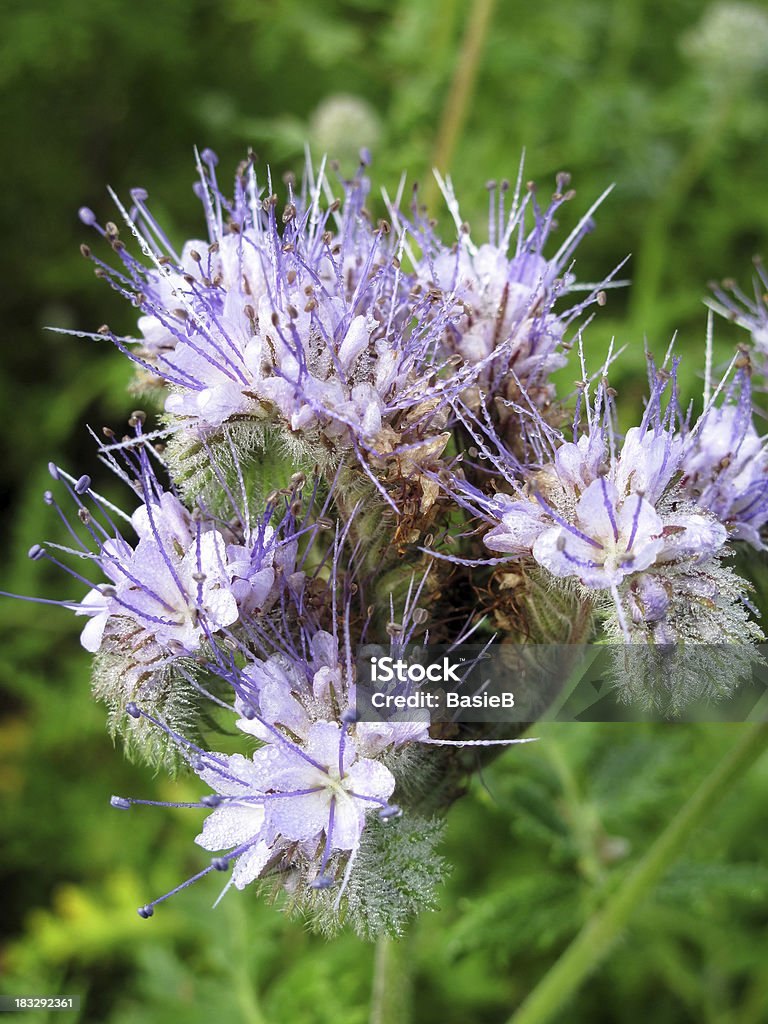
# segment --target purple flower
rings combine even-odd
[[[374,226],[365,208],[369,186],[361,171],[352,181],[341,181],[343,200],[334,200],[322,166],[316,177],[310,164],[299,192],[289,181],[287,200],[280,209],[269,178],[266,191],[257,181],[253,163],[245,164],[236,181],[234,200],[228,202],[217,189],[214,155],[206,150],[199,165],[200,179],[197,191],[205,211],[209,242],[188,242],[179,256],[147,209],[145,192],[133,191],[134,208],[122,211],[149,264],[133,258],[112,225],[98,229],[116,250],[125,268],[119,273],[98,261],[100,274],[141,308],[142,343],[105,332],[138,366],[166,383],[165,410],[172,430],[200,439],[216,435],[224,425],[252,428],[254,445],[270,426],[281,429],[315,459],[338,462],[347,450],[383,457],[404,444],[411,446],[441,429],[439,413],[446,402],[433,380],[432,355],[447,314],[433,309],[432,295],[415,296],[401,266],[402,244],[384,221]],[[95,217],[87,210],[86,222],[93,225]]]
[[[347,734],[346,726],[331,722],[317,722],[311,726],[301,746],[275,735],[249,759],[240,756],[211,755],[206,768],[198,770],[198,775],[224,798],[208,818],[196,842],[210,851],[245,847],[236,864],[232,882],[240,889],[257,877],[276,852],[299,844],[305,854],[320,847],[325,851],[319,870],[320,878],[333,851],[352,852],[358,847],[368,811],[386,809],[396,783],[390,771],[380,762],[359,756],[353,738]]]
[[[753,281],[753,292],[751,296],[746,293],[731,279],[724,281],[721,285],[713,284],[712,288],[715,298],[707,303],[713,310],[749,332],[757,355],[763,362],[768,354],[768,304],[765,297],[768,292],[768,274],[761,260],[755,257],[754,263],[756,272]]]
[[[540,430],[537,449],[550,457],[533,467],[522,466],[493,436],[481,441],[494,469],[512,492],[487,496],[469,484],[455,480],[456,495],[493,525],[483,539],[488,550],[535,562],[554,579],[575,581],[594,604],[615,615],[619,634],[627,641],[639,633],[640,624],[657,623],[668,614],[671,577],[692,579],[718,566],[717,559],[726,552],[727,530],[710,512],[696,506],[678,484],[686,444],[675,428],[678,409],[673,374],[652,372],[652,391],[641,425],[630,429],[620,443],[612,425],[612,399],[605,380],[599,384],[593,407],[584,394],[585,424],[576,423],[577,441],[568,441],[532,413],[533,427]],[[660,401],[672,377],[672,392],[665,412]]]
[[[716,516],[725,526],[733,539],[746,541],[759,550],[766,548],[760,533],[768,519],[768,456],[765,449],[765,440],[758,435],[753,423],[749,368],[739,370],[720,405],[710,402],[699,420],[686,436],[684,453],[680,468],[683,474],[682,487],[698,504]]]
[[[276,727],[306,742],[314,723],[338,719],[345,711],[354,718],[356,684],[350,670],[352,665],[351,650],[340,656],[338,640],[329,633],[319,630],[307,638],[308,657],[278,653],[264,659],[253,659],[234,683],[239,695],[236,705],[242,716],[237,723],[239,728],[264,742],[271,742]],[[429,718],[415,719],[411,714],[400,720],[376,722],[355,721],[350,731],[360,753],[372,757],[410,742],[422,742],[428,738]]]
[[[566,363],[566,331],[592,302],[604,303],[610,277],[599,285],[578,285],[572,270],[572,256],[581,239],[592,227],[592,215],[608,193],[601,196],[552,255],[544,255],[559,207],[572,198],[568,175],[558,175],[557,190],[547,208],[540,207],[532,182],[522,191],[522,164],[508,213],[504,206],[510,183],[490,183],[488,241],[478,245],[472,240],[467,223],[463,223],[451,181],[437,178],[457,229],[457,240],[446,245],[436,235],[432,225],[418,209],[418,196],[414,195],[410,229],[422,254],[415,261],[417,279],[422,286],[437,292],[452,314],[441,337],[444,349],[475,369],[471,384],[492,395],[519,396],[522,385],[529,399],[545,405],[554,395],[548,376]],[[580,287],[588,296],[560,312],[555,312],[556,303]],[[473,407],[477,399],[465,394],[463,399]]]
[[[705,558],[721,548],[727,536],[721,525],[691,510],[677,511],[662,501],[665,483],[675,473],[679,460],[679,443],[667,430],[655,432],[632,428],[616,457],[607,457],[600,474],[581,491],[554,463],[554,471],[546,486],[534,484],[531,499],[518,502],[499,495],[491,506],[500,523],[485,536],[486,546],[493,551],[530,552],[535,561],[556,577],[574,577],[588,589],[614,589],[623,579],[655,565],[684,558]],[[640,443],[646,433],[645,444]]]
[[[103,447],[101,456],[142,501],[130,516],[96,492],[87,476],[76,480],[57,467],[50,467],[54,479],[66,489],[78,512],[73,524],[51,490],[44,497],[65,523],[73,544],[36,546],[30,553],[33,558],[48,558],[89,588],[81,600],[58,602],[88,619],[80,637],[84,649],[120,661],[120,670],[103,689],[98,672],[93,679],[96,691],[111,701],[114,682],[125,698],[153,689],[171,664],[200,653],[219,638],[240,631],[269,611],[279,594],[278,577],[299,582],[295,570],[297,525],[291,507],[273,527],[274,503],[252,518],[245,496],[239,509],[230,491],[229,516],[226,520],[199,506],[189,510],[173,490],[167,490],[156,476],[153,460],[156,456],[138,425],[136,441]],[[72,558],[96,570],[86,575],[71,566]],[[59,551],[70,559],[59,560]]]

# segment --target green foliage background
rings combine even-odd
[[[41,497],[49,458],[80,472],[96,469],[84,424],[121,426],[130,411],[127,365],[109,348],[44,332],[43,325],[131,328],[131,311],[93,279],[77,248],[87,236],[75,215],[85,202],[105,220],[113,214],[104,188],[148,187],[155,210],[180,239],[199,233],[198,205],[191,194],[193,144],[216,148],[226,177],[251,144],[278,172],[300,165],[304,140],[348,162],[361,142],[373,147],[375,183],[394,189],[402,169],[424,182],[433,159],[447,160],[468,219],[482,231],[486,178],[514,177],[521,148],[527,148],[526,174],[548,191],[559,169],[573,172],[575,217],[613,180],[617,185],[577,257],[581,279],[598,279],[631,251],[632,289],[613,293],[588,336],[590,358],[599,359],[612,335],[628,347],[614,378],[623,400],[636,408],[643,390],[643,337],[660,353],[676,329],[685,358],[684,391],[696,395],[705,322],[702,300],[709,278],[732,275],[749,285],[750,258],[768,239],[766,71],[745,40],[727,36],[704,57],[690,36],[709,9],[697,0],[578,0],[573,4],[441,0],[227,0],[132,0],[5,0],[0,7],[0,112],[4,151],[0,212],[4,254],[0,399],[4,413],[3,588],[64,597],[67,583],[24,557],[30,544],[57,532]],[[152,777],[112,748],[88,691],[88,658],[77,646],[77,625],[66,612],[5,601],[0,642],[0,785],[4,890],[0,932],[3,992],[82,994],[81,1020],[122,1024],[176,1020],[355,1024],[369,1020],[374,951],[349,935],[326,944],[245,891],[210,911],[217,885],[209,878],[142,922],[134,908],[202,867],[195,812],[143,809],[122,816],[108,806],[110,793],[183,800],[190,784]],[[437,913],[424,916],[408,936],[383,1006],[401,999],[417,1022],[504,1022],[609,897],[708,770],[737,739],[741,726],[585,725],[542,726],[542,742],[506,753],[450,812],[445,855],[456,866]],[[570,1003],[562,1020],[595,1024],[653,1020],[661,1024],[757,1024],[768,1019],[766,825],[768,759],[763,758],[701,826],[655,890],[637,907],[619,943]],[[486,10],[490,17],[463,109],[451,84],[472,59],[472,27]],[[317,105],[341,93],[358,98],[363,112],[321,116]],[[718,359],[742,339],[735,328],[717,324]],[[407,1020],[407,1009],[376,1017],[371,1020]],[[758,592],[768,590],[758,566]]]

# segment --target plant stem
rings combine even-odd
[[[766,748],[768,741],[768,724],[744,727],[741,737],[698,788],[614,894],[606,906],[595,914],[563,954],[509,1020],[508,1024],[544,1024],[552,1019],[559,1008],[600,964],[639,904],[649,893],[677,858],[691,834],[736,781]]]
[[[450,88],[443,110],[432,158],[432,166],[444,174],[449,168],[459,136],[464,126],[469,105],[476,81],[479,64],[496,0],[474,0],[467,21]],[[423,200],[431,208],[436,197],[435,179],[429,178],[423,192]]]
[[[671,232],[677,215],[687,199],[693,187],[705,172],[715,151],[728,129],[735,98],[730,92],[724,91],[719,98],[705,129],[696,137],[666,184],[650,215],[640,245],[633,280],[630,304],[630,319],[635,326],[648,331],[654,308],[658,305],[660,288],[666,266]],[[652,329],[657,330],[660,326],[657,322]]]
[[[404,953],[404,940],[397,941],[383,935],[378,938],[375,946],[374,971],[369,1024],[407,1024],[411,1018],[410,1009],[410,978],[406,965],[407,959]]]
[[[232,943],[231,974],[243,1024],[268,1024],[260,1006],[250,965],[250,942],[248,934],[248,924],[243,901],[229,900],[228,904],[231,929],[230,934]]]

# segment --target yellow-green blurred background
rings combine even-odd
[[[498,1],[420,0],[162,0],[3,0],[0,6],[2,316],[3,590],[76,597],[68,581],[25,559],[28,546],[57,532],[42,498],[48,459],[100,475],[84,424],[122,426],[134,404],[124,390],[130,368],[109,346],[44,332],[43,325],[131,330],[133,311],[94,279],[77,246],[89,237],[75,214],[86,203],[104,220],[114,216],[105,188],[148,187],[153,208],[176,240],[200,233],[200,208],[191,191],[194,144],[216,149],[225,182],[250,145],[279,174],[302,165],[304,142],[349,166],[361,144],[373,150],[373,184],[394,190],[402,170],[424,184],[433,162],[452,173],[464,212],[482,238],[488,178],[514,177],[524,146],[527,172],[547,195],[559,170],[570,170],[577,193],[562,229],[613,181],[617,184],[576,256],[581,279],[598,280],[630,252],[631,289],[612,293],[587,337],[588,356],[599,359],[613,334],[627,350],[613,380],[623,400],[636,410],[643,390],[643,338],[658,353],[678,330],[684,392],[697,394],[706,314],[702,301],[709,279],[733,276],[749,287],[752,254],[768,247],[768,6],[653,0]],[[217,879],[206,879],[142,922],[134,910],[207,863],[192,842],[200,820],[197,811],[111,810],[110,793],[165,799],[190,791],[125,762],[105,734],[103,710],[88,697],[88,657],[78,648],[78,624],[66,611],[4,601],[0,622],[0,778],[3,900],[0,918],[0,969],[4,992],[83,995],[81,1020],[117,1024],[187,1021],[355,1024],[369,1020],[374,950],[348,935],[326,943],[247,892],[232,894],[213,912]],[[549,725],[541,743],[505,754],[450,813],[445,855],[456,865],[438,913],[423,916],[407,937],[412,1019],[420,1024],[492,1024],[506,1020],[592,914],[602,906],[711,767],[738,738],[739,725]],[[582,1024],[760,1024],[768,1019],[768,827],[768,761],[764,757],[712,813],[653,892],[635,910],[619,944],[557,1019]],[[718,360],[744,338],[728,323],[717,324]]]

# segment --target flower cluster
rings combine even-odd
[[[729,553],[728,538],[747,538],[760,547],[759,529],[768,517],[763,511],[766,462],[752,422],[749,386],[742,370],[720,406],[710,399],[699,421],[693,426],[681,419],[677,398],[675,361],[670,372],[650,366],[651,391],[642,420],[620,438],[615,428],[615,398],[603,366],[593,402],[585,378],[573,427],[573,441],[544,421],[536,411],[529,412],[525,440],[538,457],[523,466],[492,429],[464,416],[496,474],[493,492],[487,495],[460,473],[450,486],[459,500],[475,509],[491,526],[482,539],[488,551],[537,565],[555,585],[576,585],[580,598],[600,613],[608,636],[630,642],[750,643],[763,636],[744,607],[745,585],[721,562]]]
[[[134,411],[130,436],[107,431],[99,456],[131,495],[130,507],[95,490],[90,478],[50,469],[57,486],[44,497],[60,519],[60,540],[32,547],[29,557],[52,561],[77,581],[78,596],[55,601],[86,620],[80,642],[93,656],[93,689],[132,752],[177,771],[206,793],[178,805],[208,812],[195,842],[215,857],[191,879],[139,909],[148,918],[162,901],[208,873],[231,870],[226,889],[259,882],[329,933],[347,919],[362,935],[399,931],[411,915],[431,905],[445,866],[437,851],[442,814],[481,762],[521,739],[517,724],[502,737],[497,724],[433,719],[423,713],[367,722],[358,713],[359,649],[372,642],[400,659],[408,649],[454,648],[476,633],[482,648],[612,642],[628,699],[678,711],[700,683],[700,660],[659,663],[658,653],[727,643],[740,651],[762,638],[745,580],[729,561],[741,546],[764,550],[768,517],[768,457],[753,416],[753,360],[741,349],[715,387],[709,348],[703,407],[684,413],[678,391],[678,359],[668,352],[660,368],[649,357],[649,394],[639,423],[620,432],[627,415],[608,381],[612,350],[594,377],[587,370],[583,332],[615,281],[616,269],[597,284],[579,284],[574,255],[605,196],[598,198],[556,248],[557,212],[574,197],[564,174],[545,205],[532,184],[491,184],[488,240],[477,243],[461,217],[451,181],[439,180],[456,235],[441,235],[414,191],[410,206],[384,193],[377,221],[363,154],[357,174],[336,181],[308,161],[300,182],[288,176],[282,202],[249,158],[238,171],[232,200],[218,189],[215,156],[207,150],[197,159],[206,237],[174,248],[137,189],[127,210],[116,198],[131,239],[84,208],[80,215],[114,252],[117,269],[83,245],[98,274],[139,309],[136,338],[119,336],[105,326],[91,336],[110,339],[137,367],[133,387],[156,409],[156,426]],[[720,288],[714,306],[753,332],[758,372],[765,343],[765,302]],[[553,375],[577,348],[580,380],[572,396],[559,395]],[[117,809],[154,802],[115,795]],[[550,697],[531,695],[538,714]]]
[[[438,180],[457,231],[457,240],[447,245],[435,234],[434,223],[421,212],[415,194],[409,227],[422,255],[415,260],[419,284],[431,290],[454,315],[448,317],[441,344],[459,365],[474,367],[469,390],[461,398],[475,407],[480,398],[518,398],[523,388],[528,399],[545,406],[555,397],[549,374],[566,364],[570,328],[590,305],[606,303],[605,289],[611,285],[617,269],[597,286],[578,283],[571,264],[578,243],[593,227],[592,216],[610,192],[609,188],[588,210],[552,256],[544,256],[560,208],[575,196],[568,174],[558,174],[556,190],[545,210],[540,207],[533,181],[523,188],[521,164],[508,211],[505,200],[510,191],[510,182],[489,182],[488,241],[478,245],[472,239],[469,225],[463,221],[451,181]],[[577,289],[586,292],[586,297],[556,312],[554,307]],[[398,223],[397,211],[393,211],[394,223]]]
[[[214,154],[203,151],[197,192],[206,213],[207,241],[190,241],[178,255],[148,210],[145,191],[133,190],[131,211],[120,208],[145,260],[134,258],[113,223],[101,228],[91,210],[81,209],[81,219],[101,232],[122,260],[120,271],[109,268],[86,247],[100,274],[141,309],[139,340],[117,337],[107,327],[101,330],[140,367],[137,388],[163,384],[166,421],[174,434],[168,457],[179,474],[201,442],[232,437],[246,454],[279,442],[298,460],[337,465],[351,450],[362,462],[381,460],[405,448],[411,455],[421,446],[425,457],[439,454],[445,444],[443,387],[434,384],[437,342],[452,314],[436,305],[432,292],[413,294],[413,280],[402,271],[403,242],[383,219],[374,225],[365,206],[369,187],[362,168],[353,180],[340,182],[343,199],[334,198],[322,166],[316,176],[309,164],[300,189],[289,179],[286,202],[281,207],[269,177],[266,189],[258,183],[252,160],[239,170],[233,201],[226,201],[217,188]]]

